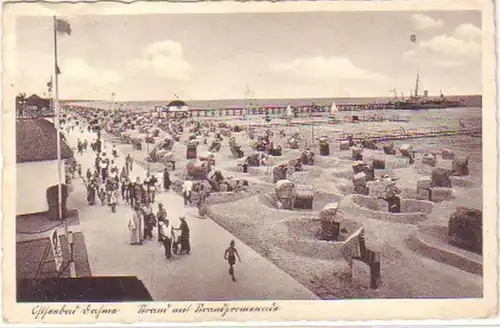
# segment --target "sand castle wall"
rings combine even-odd
[[[415,225],[427,219],[432,210],[433,206],[432,202],[407,199],[401,199],[401,209],[402,213],[389,213],[388,210],[387,203],[383,200],[368,196],[360,195],[348,195],[341,201],[339,211],[347,217],[355,217],[361,219],[366,218],[396,223],[411,224]]]
[[[210,205],[217,204],[232,202],[251,197],[252,195],[251,193],[244,191],[239,191],[237,192],[223,192],[211,193],[209,197],[206,198],[206,205]]]
[[[411,249],[427,257],[435,260],[474,274],[481,275],[483,274],[483,269],[482,256],[463,250],[448,244],[445,240],[445,236],[447,231],[447,227],[426,227],[426,229],[420,229],[410,235],[406,242],[407,246]]]
[[[312,210],[304,210],[300,209],[288,210],[282,210],[285,211],[289,211],[302,212],[306,211],[319,213],[323,208],[327,204],[334,202],[339,202],[344,196],[339,194],[329,193],[322,191],[315,191],[314,193],[313,206]],[[263,192],[258,195],[258,200],[264,205],[273,209],[277,209],[278,198],[275,191],[270,192]]]
[[[319,240],[320,222],[318,218],[318,213],[313,213],[309,216],[305,217],[303,212],[279,210],[272,207],[273,199],[270,192],[256,196],[252,199],[240,199],[222,207],[214,204],[207,209],[207,215],[226,228],[232,231],[238,226],[238,234],[245,234],[249,240],[253,240],[259,244],[271,244],[284,250],[298,255],[314,259],[329,260],[341,260],[340,248],[343,244],[343,241],[333,242]],[[351,219],[343,220],[341,227],[347,230],[347,234],[354,232],[361,224]],[[240,213],[245,207],[252,208],[251,212]],[[256,232],[265,227],[261,233]],[[245,229],[240,230],[241,226],[245,226]]]

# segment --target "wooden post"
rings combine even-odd
[[[376,289],[378,288],[379,282],[381,275],[381,268],[380,261],[378,258],[378,261],[370,264],[370,288],[372,289]]]

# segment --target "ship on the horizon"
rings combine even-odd
[[[428,91],[424,90],[423,96],[419,96],[419,89],[420,77],[418,72],[417,74],[416,83],[414,92],[410,92],[410,97],[405,99],[404,97],[398,99],[396,90],[394,89],[393,91],[395,95],[394,100],[389,103],[395,108],[393,109],[406,110],[414,110],[435,109],[446,108],[463,107],[463,103],[462,99],[458,100],[450,100],[444,97],[442,90],[440,93],[440,97],[436,98],[432,98],[428,96]]]

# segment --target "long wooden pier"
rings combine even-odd
[[[287,106],[256,106],[248,109],[239,107],[230,108],[215,108],[211,109],[207,108],[190,108],[189,111],[193,118],[200,117],[219,117],[226,116],[235,117],[249,115],[263,115],[267,114],[280,117],[286,115]],[[349,104],[340,104],[336,105],[339,112],[350,111],[361,111],[394,109],[394,105],[386,103],[354,104],[347,103]],[[297,116],[320,114],[330,112],[330,105],[300,105],[294,107]]]

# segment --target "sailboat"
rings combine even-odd
[[[338,108],[336,105],[335,101],[333,101],[330,110],[330,117],[329,117],[331,122],[336,123],[340,123],[343,122],[336,117],[336,116],[339,112]]]
[[[288,105],[286,109],[286,118],[290,118],[289,119],[293,117],[293,111],[291,105]]]
[[[330,114],[333,118],[339,111],[336,105],[335,101],[333,101],[331,106],[330,113]]]

